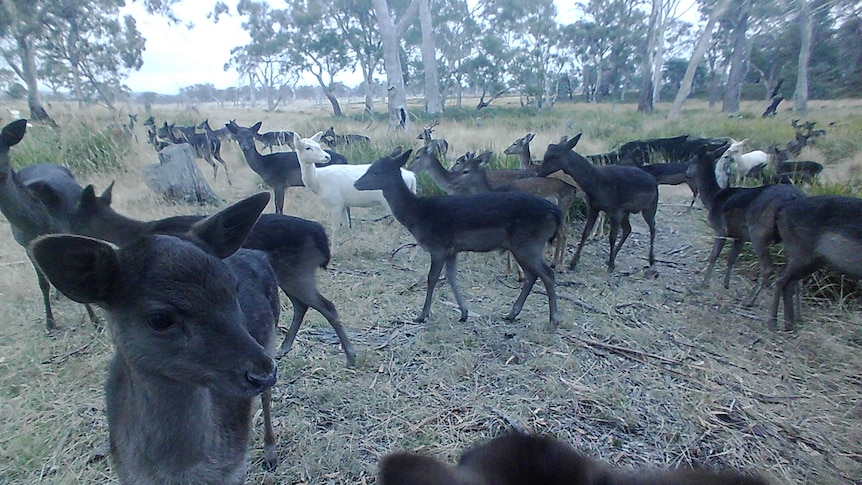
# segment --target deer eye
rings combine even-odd
[[[161,332],[166,330],[173,326],[175,322],[173,318],[170,314],[162,312],[152,314],[147,317],[147,324],[154,330]]]

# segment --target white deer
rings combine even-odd
[[[368,169],[369,164],[347,165],[332,165],[324,167],[316,167],[314,163],[324,163],[330,161],[330,155],[319,145],[323,132],[318,132],[310,138],[302,138],[298,133],[294,134],[294,144],[299,160],[303,184],[317,195],[326,208],[330,211],[332,219],[331,229],[333,249],[337,247],[337,233],[342,224],[349,225],[348,208],[382,206],[391,212],[389,205],[380,190],[368,191],[357,191],[353,185]],[[410,190],[416,193],[416,179],[413,172],[402,169],[402,177]],[[403,228],[396,233],[399,239]]]

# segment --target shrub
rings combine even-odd
[[[120,128],[110,128],[98,129],[86,124],[71,124],[60,129],[52,129],[39,124],[28,129],[28,134],[11,154],[13,166],[18,169],[37,163],[55,163],[63,165],[76,173],[110,172],[123,169],[122,160],[130,149],[129,138]]]

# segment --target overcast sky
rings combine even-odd
[[[212,10],[215,0],[184,0],[174,9],[178,17],[196,26],[190,30],[182,26],[171,26],[162,18],[147,15],[139,2],[130,2],[124,11],[132,14],[137,19],[137,27],[146,40],[146,49],[143,54],[143,67],[138,71],[132,72],[125,82],[135,92],[151,91],[166,94],[175,94],[182,88],[190,85],[210,83],[220,89],[238,85],[238,78],[232,68],[224,72],[224,64],[229,61],[231,48],[249,43],[249,36],[242,30],[240,18],[222,15],[217,25],[205,16]],[[559,11],[558,22],[570,24],[576,17],[575,1],[555,0]],[[350,85],[357,85],[361,80],[361,76],[344,74],[344,78],[336,79]],[[685,17],[691,21],[697,18],[696,8],[691,8]],[[682,0],[682,4],[692,4],[694,0]],[[236,1],[226,1],[234,9]],[[281,6],[284,2],[270,2]]]

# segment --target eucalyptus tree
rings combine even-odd
[[[652,0],[648,26],[647,40],[642,60],[641,72],[642,76],[642,84],[638,104],[637,111],[642,112],[652,112],[654,108],[654,99],[653,78],[652,71],[654,67],[654,61],[656,45],[664,39],[659,40],[659,17],[662,11],[663,0]]]
[[[255,94],[255,86],[259,84],[266,99],[267,110],[272,111],[277,108],[282,99],[277,96],[283,87],[299,80],[294,71],[290,70],[287,56],[284,51],[289,42],[289,33],[280,27],[292,21],[284,9],[272,9],[267,1],[240,0],[236,7],[237,14],[243,18],[241,25],[250,38],[248,44],[235,47],[231,50],[231,58],[226,68],[233,66],[245,77],[249,79],[250,93],[253,102]],[[229,13],[229,8],[220,1],[215,7],[213,19],[217,23],[221,14]]]
[[[284,12],[284,18],[290,20],[280,24],[281,35],[288,40],[284,48],[284,54],[287,60],[286,69],[294,72],[300,76],[304,73],[309,73],[316,79],[324,95],[330,103],[335,116],[343,116],[343,112],[335,94],[336,82],[334,77],[351,69],[355,64],[347,45],[343,40],[342,30],[334,20],[332,15],[337,7],[331,0],[308,0],[304,2],[289,2]]]
[[[133,19],[126,19],[121,23],[110,22],[116,17],[118,1],[101,0],[94,2],[82,0],[63,2],[52,0],[1,0],[0,5],[0,54],[27,88],[27,96],[31,119],[53,122],[43,106],[39,91],[39,65],[45,62],[48,42],[58,43],[59,39],[53,38],[61,32],[67,39],[78,38],[82,44],[68,51],[74,62],[55,55],[54,63],[62,59],[69,67],[73,65],[82,72],[83,79],[90,75],[89,83],[95,89],[105,90],[109,84],[106,80],[116,81],[122,77],[120,66],[132,68],[140,63],[134,57],[139,57],[143,42],[135,28]],[[149,13],[160,14],[172,22],[177,21],[171,9],[178,0],[141,0]],[[86,12],[88,27],[83,26],[83,19],[57,19],[63,8]],[[88,44],[95,39],[86,32],[72,33],[71,29],[85,30],[98,25],[100,40],[91,48]]]
[[[395,12],[391,11],[387,0],[371,0],[377,20],[383,51],[384,68],[387,79],[386,84],[390,130],[399,129],[409,130],[411,122],[407,109],[405,84],[400,55],[399,41],[408,25],[414,18],[419,4],[418,0],[412,0],[408,6],[398,18],[397,24],[395,18]]]
[[[45,64],[52,67],[46,70],[44,77],[69,88],[80,104],[92,100],[92,94],[113,110],[114,94],[123,90],[122,81],[127,71],[140,69],[143,63],[144,40],[137,28],[135,19],[132,15],[119,16],[120,7],[124,5],[124,0],[60,0],[47,4],[43,21],[46,35],[37,43]]]
[[[466,0],[442,0],[435,2],[434,12],[435,17],[434,28],[437,41],[436,46],[440,56],[439,65],[441,71],[440,79],[444,105],[448,93],[454,90],[455,103],[458,108],[462,106],[463,87],[467,86],[467,71],[464,66],[477,50],[475,43],[482,35],[479,23],[476,18],[476,12],[477,6],[469,4]]]
[[[538,0],[528,3],[518,0],[479,0],[481,15],[490,30],[500,36],[510,52],[506,56],[509,61],[506,65],[506,72],[523,98],[529,103],[541,108],[547,103],[553,81],[553,75],[551,71],[552,59],[557,48],[560,37],[556,20],[557,10],[553,0]]]
[[[735,113],[739,111],[739,107],[742,85],[747,74],[748,66],[748,54],[749,48],[747,34],[751,9],[753,0],[734,0],[730,10],[724,20],[730,24],[730,40],[732,51],[730,58],[728,76],[723,99],[722,112],[729,113]]]
[[[333,0],[334,4],[331,14],[334,21],[342,35],[342,39],[353,53],[353,57],[360,68],[363,78],[363,89],[365,100],[365,111],[370,113],[373,109],[374,75],[378,70],[382,61],[382,52],[380,36],[374,11],[370,0]]]
[[[686,71],[668,116],[669,119],[675,119],[679,117],[682,105],[688,97],[691,91],[691,87],[695,72],[708,47],[717,21],[723,18],[727,12],[733,0],[720,0],[711,8],[702,6],[702,11],[707,14],[708,19],[700,35],[698,42],[693,51]]]

